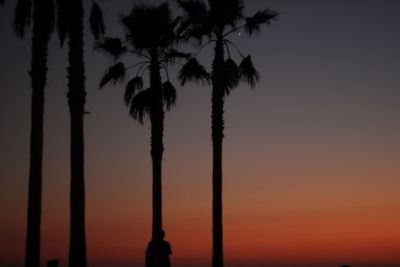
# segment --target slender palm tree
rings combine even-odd
[[[259,75],[252,62],[250,55],[245,57],[229,39],[232,34],[243,31],[249,35],[259,32],[261,24],[268,24],[277,17],[278,13],[269,9],[262,10],[249,17],[243,16],[244,4],[242,0],[210,0],[206,2],[202,0],[177,0],[178,5],[184,10],[185,16],[182,23],[186,28],[182,32],[183,36],[194,39],[201,44],[204,37],[207,41],[206,45],[214,43],[214,55],[211,73],[207,73],[195,58],[190,58],[180,71],[179,77],[183,85],[189,80],[206,80],[211,79],[212,87],[212,110],[211,114],[213,155],[213,170],[212,174],[213,194],[213,234],[212,267],[223,267],[223,234],[222,211],[222,147],[224,124],[224,104],[225,98],[232,89],[236,88],[241,80],[247,82],[253,88],[259,80]],[[231,49],[236,50],[243,59],[238,66],[231,56]]]
[[[189,55],[176,50],[178,43],[176,31],[180,19],[172,17],[169,6],[166,2],[156,6],[148,5],[143,2],[134,6],[128,15],[123,16],[121,20],[126,33],[125,40],[107,37],[96,45],[96,49],[111,55],[113,63],[106,71],[100,83],[100,88],[110,83],[115,85],[116,83],[124,80],[127,70],[136,67],[136,76],[126,84],[124,100],[129,109],[130,114],[134,119],[143,124],[145,116],[149,117],[151,124],[151,151],[153,180],[152,193],[152,239],[153,241],[162,230],[162,157],[164,149],[163,143],[164,117],[165,110],[169,110],[174,106],[176,98],[176,91],[168,77],[168,66],[181,58],[188,58]],[[132,56],[140,61],[135,64],[127,67],[120,59]],[[143,90],[143,74],[147,69],[149,73],[149,88]],[[162,78],[162,69],[165,73],[166,82]]]
[[[70,114],[70,162],[71,174],[70,197],[70,229],[69,252],[69,266],[74,267],[87,267],[86,247],[85,224],[85,195],[84,172],[84,125],[85,103],[86,98],[85,81],[83,26],[84,9],[82,0],[57,0],[57,25],[61,46],[68,37],[68,55],[69,67],[67,68],[68,84],[68,91],[67,95]],[[93,1],[92,13],[90,19],[92,30],[96,38],[101,36],[104,32],[104,25],[102,21],[102,14],[98,5]]]
[[[30,155],[29,176],[28,201],[27,228],[25,258],[25,266],[34,267],[39,267],[40,263],[40,236],[41,214],[42,178],[43,138],[44,97],[44,92],[47,76],[47,65],[48,45],[53,28],[54,22],[54,9],[53,0],[19,0],[16,5],[14,21],[14,28],[17,36],[23,38],[25,35],[25,30],[32,24],[32,51],[31,68],[30,72],[32,92],[31,113]]]

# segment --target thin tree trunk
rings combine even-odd
[[[46,84],[47,66],[47,59],[48,39],[45,28],[43,26],[43,16],[39,1],[34,1],[33,12],[33,31],[32,42],[31,79],[32,92],[31,113],[30,157],[29,181],[28,196],[27,229],[25,255],[25,267],[40,267],[40,242],[41,210],[42,186],[42,171],[43,149],[43,127],[44,105],[44,89]]]
[[[150,111],[151,121],[151,145],[152,167],[153,174],[152,197],[152,210],[153,214],[152,231],[152,239],[155,239],[162,229],[162,157],[164,149],[163,144],[163,133],[164,113],[163,108],[160,69],[156,52],[152,52],[152,60],[150,68],[150,83],[151,89],[154,94],[154,101]]]
[[[212,201],[213,209],[213,239],[212,262],[212,267],[223,267],[224,264],[223,259],[223,233],[222,210],[222,147],[224,123],[223,115],[224,111],[224,82],[223,78],[224,58],[224,54],[222,37],[218,37],[215,48],[215,55],[213,63],[212,84],[213,84],[212,99],[212,112],[211,116],[212,122],[212,133],[213,155],[213,203]]]
[[[69,62],[68,73],[69,77],[68,94],[68,102],[70,110],[71,126],[71,141],[70,145],[71,175],[70,208],[71,208],[70,221],[70,232],[69,267],[87,267],[86,248],[85,225],[85,196],[84,173],[84,110],[86,93],[85,90],[85,83],[83,51],[83,8],[81,0],[75,0],[70,4],[74,5],[74,17],[71,21],[69,36]]]

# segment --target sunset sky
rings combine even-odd
[[[390,0],[244,0],[249,15],[260,9],[271,8],[281,13],[279,20],[262,28],[261,34],[249,40],[244,34],[231,37],[244,54],[251,53],[262,80],[253,91],[243,83],[226,100],[223,170],[224,176],[224,246],[226,267],[339,267],[345,264],[355,267],[400,267],[400,1]],[[144,267],[144,252],[151,235],[151,170],[149,122],[142,126],[129,117],[128,110],[123,104],[124,84],[97,90],[100,79],[109,62],[108,58],[93,51],[93,38],[86,28],[85,39],[87,88],[86,145],[86,225],[89,267]],[[210,87],[193,84],[183,87],[173,78],[178,90],[177,107],[166,115],[163,172],[164,230],[173,250],[172,263],[174,267],[211,267],[211,169],[212,165],[210,117]],[[12,32],[12,20],[16,1],[7,0],[0,13],[0,267],[23,267],[25,239],[29,157],[30,110],[31,88],[28,74],[31,56],[29,35],[21,42]],[[46,89],[42,227],[42,264],[53,258],[59,258],[62,266],[67,266],[69,214],[69,116],[66,95],[67,48],[61,49],[55,35],[50,42],[48,84]],[[104,9],[108,36],[123,35],[119,15],[128,13],[133,4],[131,0],[100,1]],[[206,49],[198,56],[201,62],[210,67],[212,52]],[[84,1],[87,15],[92,1]],[[175,78],[179,66],[170,73]],[[177,14],[173,1],[169,1]],[[184,50],[195,51],[188,46]]]

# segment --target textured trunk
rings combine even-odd
[[[164,113],[163,109],[161,79],[160,72],[160,68],[156,51],[153,51],[150,69],[150,86],[153,94],[153,103],[150,110],[151,130],[151,146],[152,168],[153,174],[152,197],[152,210],[153,214],[152,231],[152,240],[159,234],[162,229],[162,157],[164,149],[163,144],[163,133]]]
[[[46,84],[47,66],[48,35],[44,26],[44,16],[49,14],[43,14],[43,9],[39,6],[44,3],[38,1],[34,1],[33,12],[33,29],[32,42],[31,79],[32,92],[31,113],[30,159],[28,198],[27,227],[25,258],[25,267],[40,267],[40,235],[41,213],[42,176],[43,140],[44,93],[44,89]]]
[[[223,78],[224,58],[223,41],[221,35],[217,40],[215,48],[215,55],[212,68],[212,112],[211,116],[212,124],[213,163],[213,203],[212,201],[213,209],[213,239],[212,262],[212,267],[223,267],[223,234],[222,211],[222,147],[224,123],[223,117],[224,109],[224,82]]]
[[[68,89],[68,101],[70,113],[71,125],[70,133],[71,137],[70,150],[71,183],[70,192],[70,230],[69,267],[86,267],[87,263],[86,254],[85,219],[85,196],[84,173],[84,109],[86,93],[85,88],[84,63],[83,54],[83,8],[81,0],[73,0],[70,4],[74,6],[74,12],[70,27],[69,36],[69,59],[68,76],[69,80]]]

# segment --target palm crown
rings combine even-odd
[[[206,45],[219,41],[222,41],[222,50],[227,52],[228,57],[223,63],[224,70],[221,74],[223,82],[223,92],[225,96],[242,81],[246,82],[253,88],[259,80],[259,74],[255,68],[250,55],[244,56],[240,51],[228,38],[233,33],[243,30],[247,35],[251,36],[259,32],[261,24],[270,24],[272,20],[277,19],[278,13],[269,9],[262,10],[257,12],[252,16],[247,17],[243,15],[244,8],[243,1],[239,0],[208,0],[207,3],[202,0],[177,0],[178,5],[184,10],[185,14],[181,22],[180,34],[187,39],[194,39],[199,46],[203,47],[203,38],[207,39]],[[178,74],[183,86],[188,80],[198,80],[207,81],[216,73],[208,73],[198,62],[195,57],[191,57]],[[236,50],[242,59],[239,65],[236,64],[231,55],[231,49]]]
[[[121,19],[123,25],[126,33],[125,39],[114,38],[106,37],[101,41],[97,43],[95,48],[111,56],[113,64],[107,69],[100,83],[100,89],[107,84],[115,84],[123,81],[128,70],[133,68],[137,69],[134,77],[126,83],[126,88],[124,98],[124,102],[130,109],[130,115],[141,123],[143,123],[144,116],[149,113],[157,97],[157,86],[150,84],[149,88],[143,90],[143,75],[146,70],[151,70],[152,66],[156,68],[164,70],[166,81],[161,84],[161,95],[163,104],[167,110],[174,106],[176,99],[176,89],[169,80],[168,71],[168,65],[182,58],[188,58],[189,54],[179,52],[176,48],[179,43],[178,39],[177,30],[180,18],[173,19],[168,3],[164,3],[158,6],[149,6],[142,3],[135,5],[129,14]],[[122,57],[130,54],[139,58],[139,62],[133,65],[127,66],[122,62]]]

